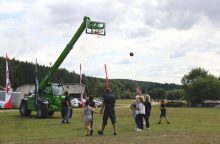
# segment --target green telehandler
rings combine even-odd
[[[85,29],[87,34],[93,34],[100,35],[104,36],[106,34],[105,29],[105,23],[101,22],[92,21],[91,22],[89,17],[85,16],[82,23],[75,34],[70,41],[66,46],[56,61],[50,69],[46,76],[43,78],[39,85],[39,87],[36,91],[36,83],[35,86],[35,94],[31,94],[31,95],[21,100],[20,107],[20,115],[23,116],[30,116],[32,111],[37,111],[37,117],[40,118],[46,118],[49,116],[53,116],[54,112],[57,111],[61,111],[61,114],[63,117],[64,113],[62,108],[62,104],[65,98],[63,85],[59,83],[52,83],[50,82],[51,78],[53,75],[57,70],[66,57],[72,49],[74,45]],[[72,110],[70,116],[70,118],[72,114]]]

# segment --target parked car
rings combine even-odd
[[[80,106],[80,102],[77,98],[73,98],[72,100],[71,98],[71,104],[73,108],[78,108]]]
[[[94,99],[95,105],[95,107],[102,107],[103,103],[101,100]]]
[[[0,108],[4,108],[5,102],[4,101],[0,101]]]
[[[79,102],[79,107],[81,107],[82,103],[82,102],[81,98],[78,98]],[[86,100],[87,99],[83,99],[84,105]]]

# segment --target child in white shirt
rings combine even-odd
[[[89,101],[86,101],[85,103],[85,107],[83,112],[84,122],[84,128],[87,129],[87,133],[86,136],[92,136],[93,130],[91,128],[92,114],[92,112],[97,113],[93,108],[89,106]]]
[[[136,107],[137,111],[136,120],[135,118],[138,127],[136,131],[142,131],[143,129],[143,120],[145,113],[145,107],[143,103],[144,103],[144,101],[143,97],[139,97],[139,103],[137,109]]]

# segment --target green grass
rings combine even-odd
[[[167,108],[167,114],[171,124],[166,124],[164,120],[161,125],[156,124],[159,118],[159,106],[153,106],[150,119],[151,127],[150,131],[145,129],[143,132],[138,132],[134,131],[134,122],[131,115],[130,108],[124,106],[128,106],[131,102],[130,100],[118,100],[116,107],[124,107],[116,109],[117,118],[118,134],[117,136],[113,136],[112,125],[111,127],[110,120],[105,130],[104,136],[97,136],[96,131],[100,129],[102,120],[102,115],[96,113],[94,119],[94,136],[90,137],[86,137],[84,136],[86,132],[83,128],[82,117],[82,109],[73,109],[74,113],[69,125],[61,123],[60,113],[56,112],[53,117],[46,119],[36,119],[36,112],[32,113],[32,117],[21,117],[18,111],[8,112],[1,110],[0,113],[0,143],[5,143],[9,144],[18,143],[39,143],[43,144],[50,143],[56,144],[63,143],[78,144],[82,143],[95,144],[138,144],[142,143],[147,144],[206,144],[220,144],[220,109],[210,108]],[[95,110],[99,111],[99,108]]]

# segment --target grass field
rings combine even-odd
[[[116,111],[117,116],[118,136],[113,135],[112,127],[109,120],[103,136],[96,135],[96,131],[100,129],[102,120],[102,116],[99,114],[95,114],[94,121],[94,136],[90,137],[86,137],[84,136],[86,132],[83,128],[82,119],[82,109],[73,109],[74,113],[69,125],[67,124],[61,124],[60,112],[56,112],[53,117],[46,119],[36,119],[36,112],[32,113],[32,116],[24,118],[20,116],[18,111],[9,111],[0,110],[0,143],[11,144],[16,143],[23,143],[60,144],[64,143],[75,144],[87,143],[88,144],[160,144],[220,144],[220,109],[210,108],[167,108],[167,113],[171,124],[166,124],[164,120],[160,125],[156,124],[159,118],[159,105],[153,106],[150,119],[151,127],[150,131],[145,129],[143,132],[138,132],[134,131],[134,122],[131,116],[130,108],[125,106],[130,105],[131,100],[118,100]]]

